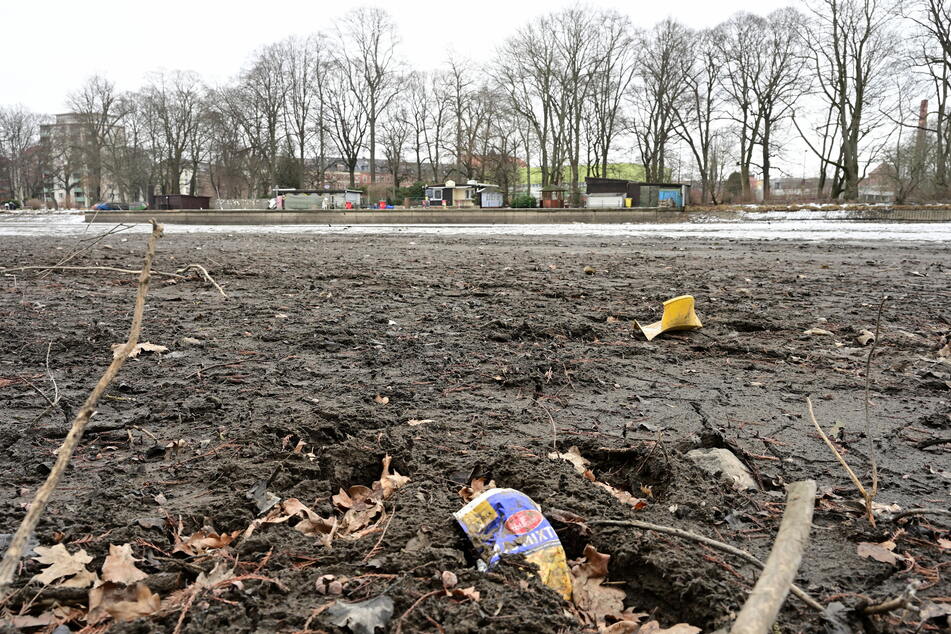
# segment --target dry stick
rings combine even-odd
[[[77,248],[58,262],[52,267],[48,267],[40,273],[40,277],[44,277],[58,266],[64,265],[80,254],[91,249],[100,241],[109,236],[132,227],[129,225],[120,224],[94,238],[90,244]],[[78,242],[88,241],[88,239],[82,239]]]
[[[865,488],[854,472],[825,433],[821,428],[814,414],[811,399],[807,397],[808,412],[811,420],[821,437],[847,472],[853,483],[864,500],[866,505],[867,517],[871,525],[874,527],[875,523],[872,505],[872,497]]]
[[[733,546],[696,533],[673,527],[635,520],[593,520],[585,523],[592,526],[600,525],[609,526],[631,527],[649,531],[653,531],[692,540],[734,555],[762,569],[765,564],[750,553]],[[796,585],[791,585],[791,592],[808,605],[819,612],[823,612],[825,608],[816,600]]]
[[[903,518],[914,515],[938,515],[951,516],[951,510],[938,508],[913,508],[898,514],[893,517],[891,521],[896,522]]]
[[[118,268],[114,267],[94,266],[25,266],[21,267],[7,268],[0,269],[0,272],[6,272],[32,270],[40,269],[61,270],[93,270],[117,272],[121,273],[141,275],[144,271]],[[156,271],[150,271],[151,275],[163,276],[181,279],[188,279],[187,277],[179,274]]]
[[[871,363],[879,341],[881,319],[887,296],[883,294],[877,316],[875,333],[871,348],[868,355],[866,365],[865,398],[865,405],[864,405],[869,459],[870,461],[872,482],[870,494],[870,500],[868,500],[869,513],[871,514],[871,501],[876,497],[878,490],[878,468],[870,415],[870,397]]]
[[[731,634],[763,634],[769,631],[786,599],[800,566],[804,550],[808,543],[815,503],[816,485],[814,479],[791,483],[787,490],[787,503],[776,539],[762,573],[750,593],[731,630]]]
[[[74,419],[70,430],[57,452],[57,460],[44,484],[39,488],[25,516],[13,537],[0,565],[0,595],[4,594],[12,582],[28,538],[35,529],[52,493],[61,479],[92,415],[99,400],[119,371],[138,341],[141,329],[145,302],[151,275],[151,267],[157,240],[162,234],[162,227],[152,219],[153,230],[148,243],[135,301],[134,312],[127,343],[121,348],[86,400]]]
[[[219,284],[217,283],[203,266],[196,264],[190,264],[176,272],[180,274],[192,269],[198,270],[204,277],[210,283],[218,290],[223,297],[228,298],[228,296]]]

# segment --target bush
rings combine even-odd
[[[515,196],[512,200],[511,205],[512,208],[533,208],[537,206],[537,201],[533,196],[525,194]]]
[[[33,210],[39,210],[45,208],[45,204],[42,200],[35,198],[31,198],[26,201],[25,205],[28,209]]]

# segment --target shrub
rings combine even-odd
[[[515,196],[512,200],[511,205],[512,208],[533,208],[537,206],[537,201],[532,195],[525,194]]]

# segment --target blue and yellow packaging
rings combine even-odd
[[[493,488],[482,492],[453,515],[476,548],[487,568],[493,567],[499,560],[502,554],[522,554],[527,561],[537,565],[542,582],[557,591],[568,601],[572,595],[572,584],[564,550],[556,533],[535,502],[518,490],[503,488]]]

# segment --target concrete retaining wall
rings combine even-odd
[[[206,225],[356,225],[360,224],[411,225],[557,224],[584,223],[590,224],[661,223],[689,222],[702,219],[717,220],[780,220],[761,212],[715,211],[690,212],[650,209],[571,209],[551,210],[529,209],[473,209],[469,210],[412,209],[408,210],[300,211],[223,210],[183,211],[112,211],[86,212],[85,222],[106,223],[147,223],[151,217],[166,224]],[[873,208],[861,210],[837,211],[808,211],[808,219],[951,222],[951,209],[893,210]]]

